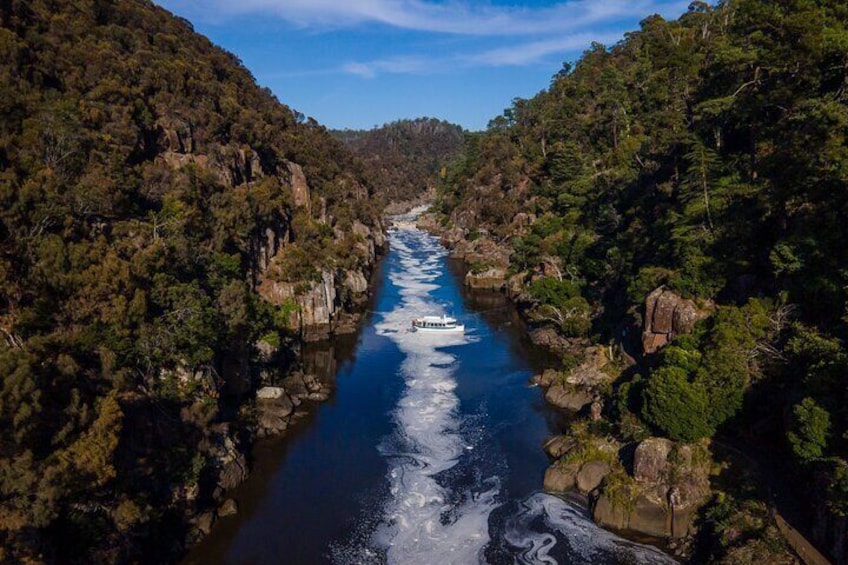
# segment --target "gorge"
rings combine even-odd
[[[676,19],[648,16],[612,46],[593,43],[533,97],[516,99],[481,132],[433,118],[403,119],[369,131],[329,130],[261,89],[243,62],[194,31],[192,24],[147,0],[10,0],[0,10],[0,563],[254,562],[611,562],[848,563],[848,254],[845,247],[848,211],[848,8],[841,2],[734,0],[694,2]],[[406,332],[410,318],[447,312],[467,322],[468,333],[436,341]],[[365,80],[380,72],[422,72],[415,58],[343,66]],[[427,213],[392,227],[384,216],[422,204]],[[588,6],[577,1],[529,15]],[[324,76],[334,71],[311,69],[290,77]]]

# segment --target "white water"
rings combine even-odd
[[[516,562],[523,564],[556,564],[557,560],[550,554],[559,545],[567,545],[570,563],[611,563],[672,564],[677,562],[657,549],[630,542],[600,528],[591,521],[586,511],[557,497],[538,492],[521,502],[519,511],[507,520],[503,534],[504,540],[517,549]]]
[[[509,503],[509,493],[501,492],[501,475],[509,470],[497,465],[471,487],[456,487],[447,472],[480,449],[487,449],[485,419],[463,414],[455,390],[458,359],[446,350],[472,343],[473,335],[410,333],[410,320],[421,316],[449,313],[435,298],[446,252],[436,239],[415,230],[403,229],[393,232],[390,241],[401,267],[388,272],[389,281],[399,290],[400,300],[376,325],[377,332],[393,341],[404,357],[398,373],[406,385],[392,413],[395,432],[378,446],[388,465],[388,496],[372,512],[380,516],[363,525],[371,534],[333,552],[336,563],[432,564],[437,565],[485,563],[487,545],[491,542],[498,547],[492,555],[496,562],[529,564],[534,563],[675,563],[672,559],[656,549],[629,542],[596,526],[584,510],[557,497],[539,493]]]
[[[455,393],[455,357],[441,349],[468,343],[469,337],[461,334],[427,334],[409,332],[410,321],[418,316],[444,314],[443,308],[431,299],[431,292],[439,287],[432,282],[439,276],[445,251],[433,238],[417,235],[414,249],[405,243],[411,232],[401,231],[392,235],[391,247],[399,256],[403,269],[389,274],[391,282],[400,289],[401,302],[377,324],[377,332],[392,339],[406,357],[399,371],[407,386],[394,412],[397,433],[380,447],[389,461],[390,499],[385,503],[383,522],[373,538],[374,543],[385,552],[388,563],[473,563],[482,561],[482,551],[488,542],[488,517],[495,506],[499,485],[495,477],[487,483],[490,489],[481,493],[467,493],[459,507],[453,505],[446,487],[439,483],[437,475],[453,467],[464,454],[475,447],[460,435],[459,401]]]

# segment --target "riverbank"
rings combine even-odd
[[[359,246],[354,252],[367,259],[358,269],[322,273],[319,280],[308,282],[262,281],[260,290],[269,301],[280,304],[285,330],[262,337],[239,362],[244,377],[238,387],[225,389],[221,396],[220,423],[211,424],[200,449],[213,455],[206,458],[196,487],[184,489],[183,524],[170,533],[175,536],[173,554],[183,554],[200,543],[212,533],[220,519],[232,517],[243,510],[237,501],[239,489],[252,473],[254,464],[267,443],[277,441],[303,427],[319,406],[332,398],[339,363],[351,352],[370,310],[381,279],[381,264],[386,251],[386,240],[379,223],[375,230],[356,223],[353,227],[360,237]]]
[[[562,433],[546,441],[545,450],[552,462],[544,479],[545,491],[567,496],[574,492],[583,497],[596,523],[636,540],[650,539],[679,559],[738,559],[748,555],[767,556],[772,563],[793,563],[797,558],[789,548],[793,540],[785,535],[764,497],[756,495],[746,502],[759,488],[757,477],[744,471],[744,463],[714,448],[708,440],[689,445],[651,436],[635,419],[625,420],[630,428],[621,428],[609,414],[625,410],[619,395],[613,394],[618,376],[626,372],[631,375],[642,370],[636,361],[664,346],[674,336],[690,332],[696,321],[708,315],[711,305],[697,305],[659,287],[648,297],[644,315],[635,317],[636,322],[621,324],[609,346],[595,346],[587,339],[567,337],[533,313],[534,300],[525,293],[532,280],[549,277],[561,280],[562,275],[555,262],[542,261],[532,272],[515,272],[510,269],[511,248],[482,231],[469,232],[440,223],[434,215],[422,214],[416,225],[438,237],[468,269],[464,284],[471,288],[486,288],[502,292],[515,303],[528,325],[529,338],[556,354],[561,362],[533,378],[533,383],[541,388],[546,402],[573,415],[570,423],[562,428]],[[716,526],[714,521],[721,512],[730,512],[733,521]],[[724,548],[725,556],[714,553],[719,546]]]

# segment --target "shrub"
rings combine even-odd
[[[684,370],[677,367],[662,367],[654,373],[645,390],[642,417],[672,439],[687,442],[692,442],[712,435],[715,430],[708,419],[709,397],[706,390],[698,384],[689,381]]]

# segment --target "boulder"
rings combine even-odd
[[[543,487],[546,492],[563,493],[567,492],[575,487],[577,475],[580,468],[580,463],[566,463],[558,461],[547,468],[544,476]]]
[[[465,285],[472,289],[485,290],[500,290],[506,287],[507,272],[505,268],[492,267],[478,273],[468,272],[465,278]]]
[[[304,377],[303,372],[295,371],[283,379],[282,384],[289,396],[290,396],[294,399],[306,397],[311,392]]]
[[[563,384],[554,384],[546,391],[545,398],[550,404],[558,407],[574,411],[578,411],[593,401],[593,395],[585,389],[561,385]]]
[[[238,510],[238,505],[234,499],[231,498],[224,501],[221,505],[218,510],[218,517],[224,517],[229,516],[237,514]]]
[[[606,493],[601,493],[593,513],[599,524],[623,529],[627,529],[654,537],[679,538],[690,534],[699,507],[706,499],[709,492],[708,465],[697,465],[693,447],[688,445],[675,445],[672,441],[662,438],[648,438],[637,446],[634,455],[634,469],[635,489],[629,503],[617,502],[625,508],[614,508],[615,504]]]
[[[295,404],[292,398],[281,387],[265,387],[268,388],[275,388],[283,392],[280,396],[276,396],[269,398],[258,398],[256,404],[258,431],[261,438],[278,434],[286,430],[295,408]]]
[[[600,526],[617,530],[624,530],[628,529],[630,511],[626,507],[614,503],[612,499],[602,492],[592,507],[592,518]]]
[[[256,398],[262,400],[276,400],[286,396],[286,392],[284,388],[280,387],[276,387],[268,386],[259,389],[256,394]]]
[[[217,484],[225,490],[234,488],[243,482],[247,478],[248,472],[247,462],[244,454],[240,454],[224,465],[219,474]]]
[[[204,535],[208,535],[210,532],[216,520],[216,515],[214,511],[209,511],[201,514],[196,518],[194,522],[196,529]]]
[[[576,478],[577,489],[584,493],[588,493],[596,489],[610,472],[611,468],[609,463],[605,461],[589,461],[582,466],[579,471]]]
[[[692,299],[684,299],[675,293],[663,287],[659,287],[649,294],[646,300],[642,342],[644,352],[648,354],[653,353],[665,345],[677,335],[691,333],[696,322],[708,316],[709,312],[699,309]]]
[[[648,496],[642,495],[637,498],[634,506],[629,516],[629,529],[651,536],[661,538],[670,536],[671,532],[671,521],[668,506]]]
[[[532,383],[546,389],[553,385],[561,376],[559,372],[552,369],[547,369],[542,373],[534,376],[531,380]]]
[[[668,479],[668,456],[674,445],[672,441],[664,438],[648,438],[640,443],[636,448],[634,455],[634,477],[638,482],[654,484],[663,483]]]
[[[543,448],[548,455],[550,457],[555,460],[560,458],[573,449],[576,445],[576,441],[570,436],[564,435],[560,435],[549,438],[543,445]]]
[[[529,335],[531,342],[552,352],[561,355],[576,353],[574,342],[562,335],[553,328],[548,326],[542,326],[530,330]]]

